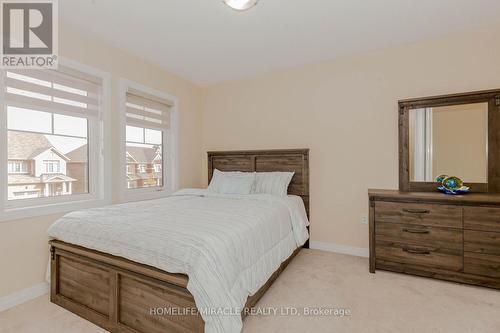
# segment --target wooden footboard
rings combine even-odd
[[[192,294],[186,289],[188,277],[182,274],[172,274],[152,267],[100,252],[54,240],[50,242],[51,248],[51,301],[111,332],[130,333],[198,332],[204,332],[204,322],[196,307]],[[281,266],[258,292],[247,300],[247,307],[253,307],[294,257],[301,249],[297,249]]]

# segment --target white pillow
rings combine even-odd
[[[288,187],[292,179],[294,172],[257,172],[255,182],[253,193],[261,194],[270,194],[280,196],[286,196],[287,194]]]
[[[208,184],[207,190],[214,193],[218,193],[218,189],[222,180],[222,172],[217,169],[214,169],[213,173],[212,178],[209,185]]]
[[[208,191],[215,193],[224,194],[250,194],[254,188],[255,178],[255,173],[241,172],[222,172],[216,169],[215,168],[212,179],[208,187]]]

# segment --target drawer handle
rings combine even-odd
[[[431,232],[428,230],[424,230],[414,229],[402,228],[403,232],[415,234],[428,234]]]
[[[403,251],[412,254],[425,255],[429,255],[431,252],[428,250],[418,249],[402,248]]]
[[[430,212],[430,210],[420,209],[406,209],[406,208],[402,210],[404,212],[414,214],[429,214]]]

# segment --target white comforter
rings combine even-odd
[[[296,248],[303,245],[308,237],[307,228],[308,223],[303,204],[299,196],[278,197],[269,195],[253,195],[239,196],[210,194],[205,190],[181,190],[169,198],[123,204],[69,213],[51,226],[48,231],[49,237],[119,256],[173,273],[183,273],[189,276],[187,289],[191,292],[206,324],[205,329],[207,333],[218,332],[241,332],[242,322],[239,312],[244,306],[248,296],[253,295],[267,280],[271,275],[292,253]]]

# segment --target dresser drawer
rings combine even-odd
[[[458,206],[447,205],[408,203],[386,202],[375,202],[375,222],[398,223],[428,226],[447,227],[461,229],[462,227],[462,208]]]
[[[500,256],[496,255],[480,254],[476,253],[464,252],[464,272],[466,273],[485,276],[491,277],[500,278]]]
[[[500,255],[500,233],[468,230],[464,230],[464,251],[479,253],[496,255]]]
[[[452,250],[427,246],[418,246],[397,242],[393,242],[381,240],[376,241],[375,251],[377,260],[382,260],[407,264],[421,265],[425,266],[445,269],[455,271],[460,271],[463,267],[463,258],[462,254],[457,254],[457,250]]]
[[[464,207],[463,211],[464,217],[464,227],[465,229],[485,231],[494,232],[500,232],[500,208],[473,207]]]
[[[430,227],[418,225],[394,223],[377,222],[375,231],[376,241],[399,242],[410,245],[421,246],[435,248],[443,248],[453,250],[457,255],[461,255],[463,250],[462,241],[463,243],[463,234],[462,230],[458,229],[434,227]]]

